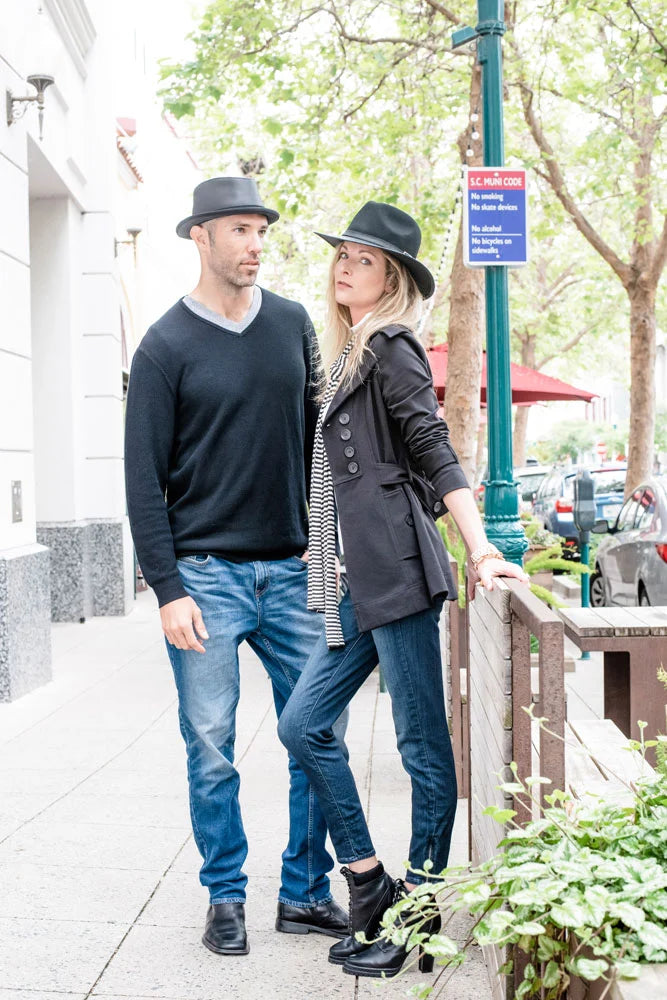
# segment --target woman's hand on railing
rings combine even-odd
[[[525,584],[529,584],[529,577],[521,566],[503,559],[495,558],[486,558],[479,563],[477,570],[468,560],[468,600],[474,600],[476,583],[480,582],[488,591],[494,589],[494,579],[500,577],[512,577]]]

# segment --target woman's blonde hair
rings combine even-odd
[[[354,333],[354,344],[346,362],[342,377],[342,384],[349,384],[371,352],[368,343],[373,334],[391,324],[400,324],[414,330],[422,314],[423,298],[412,275],[400,262],[390,255],[379,251],[384,259],[388,287],[374,308],[360,323]],[[338,246],[330,264],[327,292],[327,316],[322,348],[324,368],[327,377],[332,364],[342,351],[350,338],[352,323],[349,308],[336,302],[335,291],[335,267],[340,250]]]

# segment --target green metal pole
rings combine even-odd
[[[590,607],[590,574],[582,574],[580,583],[581,585],[581,605],[584,609]],[[590,554],[589,532],[581,533],[580,534],[580,561],[582,566],[588,565]],[[590,660],[590,651],[583,651],[581,654],[581,660]],[[586,541],[582,541],[585,536]]]
[[[485,516],[487,536],[504,554],[507,559],[520,564],[528,544],[519,518],[517,486],[513,479],[510,342],[507,266],[490,266],[485,268],[486,310],[488,450],[489,477],[485,489]],[[503,0],[478,0],[478,58],[482,68],[482,90],[484,166],[504,166],[502,35],[505,31]]]

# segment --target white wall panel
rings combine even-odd
[[[27,266],[0,253],[0,300],[2,311],[2,320],[0,324],[0,350],[4,350],[27,357],[31,357],[30,298],[30,272]]]
[[[8,549],[35,543],[35,501],[33,456],[29,453],[9,452],[0,451],[0,550]],[[20,522],[12,523],[11,481],[20,481],[22,486],[23,518]]]
[[[121,348],[118,341],[112,336],[108,334],[83,336],[83,379],[86,396],[113,396],[122,400]]]
[[[2,382],[0,390],[0,450],[33,451],[33,428],[31,366],[30,361],[15,355],[0,352],[0,370]]]

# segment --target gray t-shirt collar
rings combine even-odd
[[[183,296],[183,303],[194,313],[204,319],[232,333],[241,334],[249,327],[260,311],[262,300],[261,288],[256,284],[253,289],[253,298],[250,308],[242,320],[237,322],[231,320],[202,304],[189,295]]]

